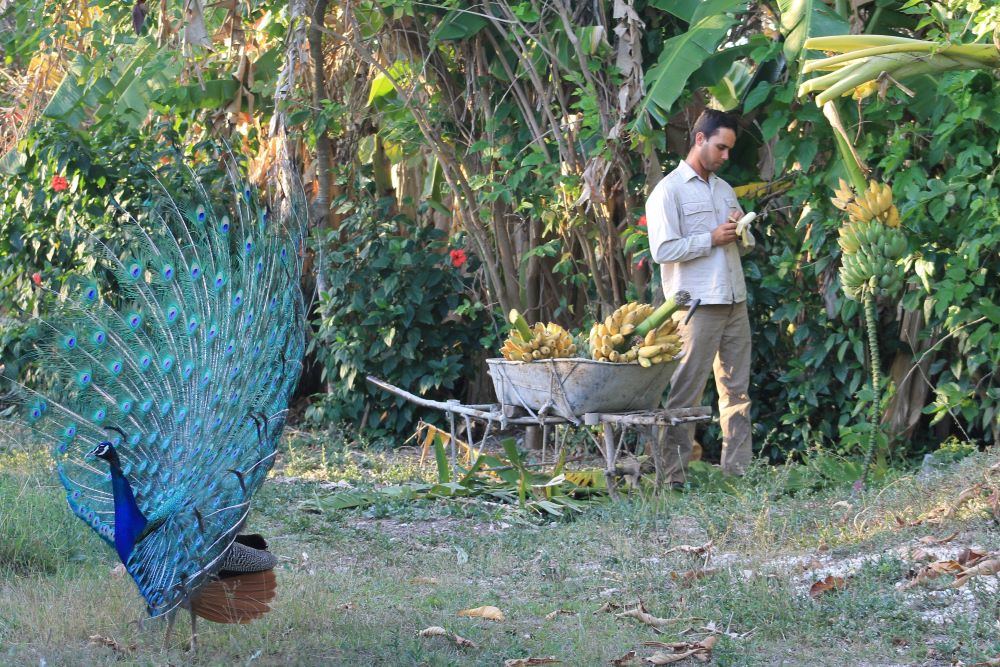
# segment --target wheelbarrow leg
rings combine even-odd
[[[655,473],[655,487],[658,492],[663,487],[665,471],[664,450],[665,443],[666,426],[662,424],[654,424],[651,428],[651,436],[650,444],[654,463]]]
[[[609,495],[611,499],[617,501],[619,498],[616,487],[616,456],[617,454],[616,441],[613,424],[607,421],[603,421],[604,451],[606,462],[606,469],[604,473]]]

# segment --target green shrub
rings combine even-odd
[[[465,380],[479,376],[481,358],[498,344],[493,314],[475,298],[472,282],[477,260],[470,255],[463,266],[456,268],[442,232],[416,226],[399,216],[385,220],[373,206],[361,206],[336,232],[345,241],[326,243],[336,249],[325,258],[327,291],[320,295],[316,332],[309,346],[322,366],[329,392],[317,398],[306,414],[314,422],[350,420],[365,429],[369,436],[410,434],[419,419],[440,423],[440,413],[414,405],[365,383],[365,376],[371,374],[418,395],[434,399],[463,398]]]

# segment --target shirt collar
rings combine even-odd
[[[681,171],[685,181],[689,181],[692,179],[696,178],[700,180],[700,176],[689,163],[687,163],[686,159],[682,159],[679,168]],[[713,173],[709,175],[708,183],[711,184],[716,179],[720,177]]]

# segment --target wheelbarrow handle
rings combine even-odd
[[[698,307],[700,303],[700,299],[694,299],[690,304],[687,314],[683,322],[684,325],[688,325],[687,324]]]

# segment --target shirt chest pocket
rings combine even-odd
[[[717,222],[714,208],[710,202],[706,201],[682,203],[683,220],[688,234],[702,232],[710,232],[717,226]]]

